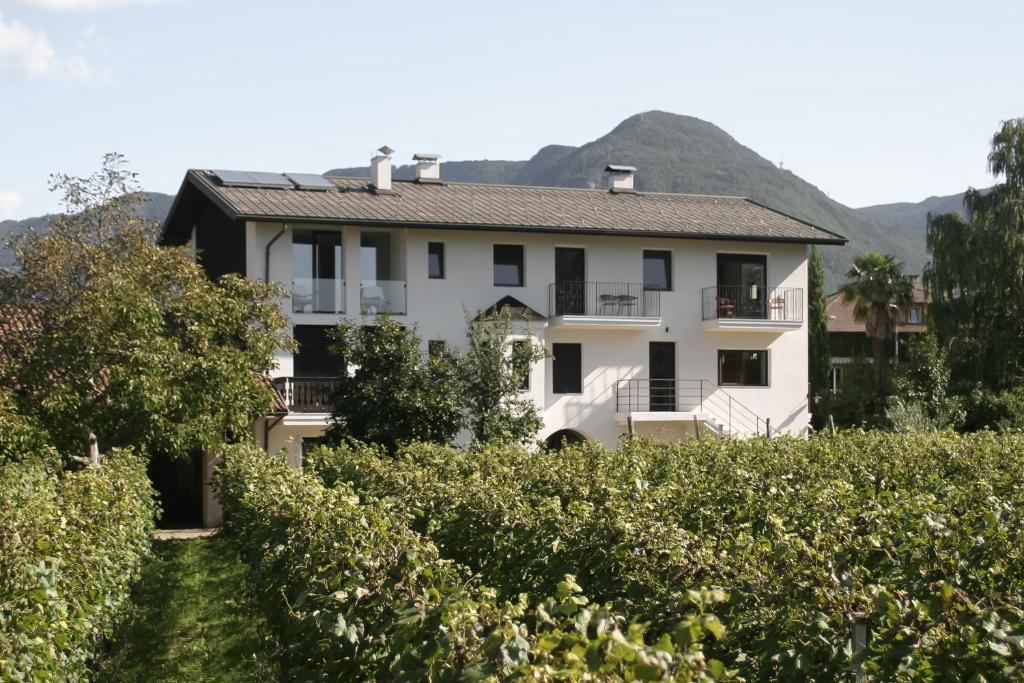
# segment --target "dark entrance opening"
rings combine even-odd
[[[172,458],[166,455],[156,455],[151,458],[148,467],[148,475],[157,493],[162,512],[158,527],[166,529],[199,528],[203,526],[203,513],[202,459],[201,454],[196,453],[186,458],[182,457]]]
[[[583,435],[574,430],[568,429],[562,429],[551,434],[545,441],[546,448],[556,451],[568,446],[585,443],[586,439]]]
[[[571,248],[555,247],[555,315],[585,315],[585,251],[581,248]]]
[[[676,365],[675,342],[650,342],[649,347],[650,395],[650,411],[672,412],[676,410]]]

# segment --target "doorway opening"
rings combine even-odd
[[[562,429],[551,434],[545,441],[545,445],[548,450],[558,451],[568,446],[576,445],[584,443],[586,439],[583,435],[576,431],[571,429]]]
[[[674,342],[650,342],[649,346],[650,408],[651,412],[676,412],[677,395],[676,376],[676,351]]]
[[[162,513],[157,526],[162,529],[203,528],[203,504],[202,459],[201,453],[194,453],[186,458],[180,457],[173,458],[165,454],[156,455],[151,458],[148,467],[148,475],[156,492]]]

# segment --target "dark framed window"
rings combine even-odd
[[[643,287],[645,291],[672,291],[672,266],[671,251],[663,250],[643,250]]]
[[[303,325],[295,325],[293,331],[293,335],[299,347],[294,357],[294,377],[335,377],[340,374],[344,366],[341,356],[332,350],[335,341],[331,336],[333,326]]]
[[[503,286],[520,287],[524,286],[524,247],[520,245],[504,245],[496,244],[493,248],[493,254],[494,286]]]
[[[428,277],[431,279],[445,279],[445,256],[444,243],[436,242],[428,242]]]
[[[529,359],[530,349],[528,340],[513,340],[511,350],[511,362],[513,371],[519,379],[519,390],[525,391],[530,389],[530,366]]]
[[[445,340],[434,339],[432,340],[428,340],[428,356],[432,358],[442,356],[446,351],[446,344]]]
[[[344,289],[342,249],[340,233],[296,230],[292,237],[293,298],[293,313],[344,313]]]
[[[718,383],[723,386],[768,386],[768,352],[764,350],[719,350],[718,355],[719,377]]]
[[[582,392],[582,357],[580,344],[566,343],[554,343],[552,347],[552,360],[553,394],[577,394]]]

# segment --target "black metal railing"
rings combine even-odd
[[[714,418],[720,425],[726,427],[729,435],[762,435],[768,433],[769,423],[745,406],[716,384],[708,380],[680,379],[629,379],[617,381],[616,389],[616,413],[643,412],[699,412]]]
[[[272,379],[273,386],[280,394],[289,412],[306,413],[331,413],[331,397],[337,386],[337,380],[333,378],[299,377],[281,377]]]
[[[799,323],[803,321],[803,288],[783,287],[768,289],[757,285],[747,286],[728,286],[721,285],[703,288],[702,320],[729,319],[742,319]]]
[[[549,285],[549,316],[635,317],[656,318],[660,316],[660,291],[645,291],[641,283],[563,281]]]

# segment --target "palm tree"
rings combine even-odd
[[[880,386],[884,371],[884,342],[893,334],[899,312],[913,302],[913,290],[911,280],[903,274],[903,264],[891,256],[872,252],[855,258],[852,266],[847,275],[848,281],[841,289],[844,300],[853,303],[854,319],[865,323],[866,333],[872,338],[872,353],[874,360],[876,381]]]

